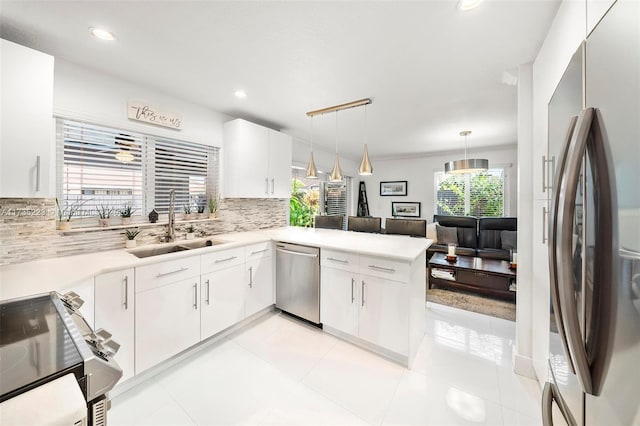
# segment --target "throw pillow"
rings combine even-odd
[[[510,231],[504,230],[500,232],[501,240],[501,246],[503,250],[517,250],[517,231]]]
[[[448,227],[436,225],[436,229],[437,237],[438,244],[444,245],[451,244],[458,244],[457,231],[457,227]]]
[[[429,239],[433,240],[433,244],[437,244],[437,232],[436,230],[437,222],[433,222],[435,223],[427,224],[426,231],[426,238]]]

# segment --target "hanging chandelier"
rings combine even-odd
[[[467,136],[472,133],[470,130],[460,131],[460,136],[464,137],[464,141],[465,147],[463,160],[456,160],[445,163],[445,173],[459,174],[480,172],[488,169],[488,159],[467,159]]]
[[[310,157],[308,165],[306,169],[306,178],[313,179],[318,179],[317,169],[314,161],[313,152],[313,117],[310,117],[310,126],[311,144],[311,148]]]

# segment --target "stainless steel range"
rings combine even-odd
[[[108,332],[101,330],[93,331],[78,310],[83,303],[76,293],[70,292],[63,296],[51,291],[51,293],[0,302],[0,408],[4,418],[19,418],[24,414],[24,424],[39,407],[31,407],[32,412],[20,412],[24,407],[16,402],[42,392],[46,385],[72,374],[82,394],[87,410],[84,425],[105,425],[109,402],[106,393],[113,388],[122,375],[122,371],[113,358],[119,347]]]

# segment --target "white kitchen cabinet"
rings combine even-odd
[[[587,34],[589,34],[595,27],[608,10],[615,2],[615,0],[587,0],[586,2]]]
[[[231,198],[290,198],[292,150],[292,137],[273,130],[241,119],[236,119],[224,124],[223,169],[224,196]]]
[[[62,295],[72,291],[79,295],[84,302],[79,311],[91,328],[95,330],[95,315],[94,278],[92,277],[70,286],[60,287],[55,290]]]
[[[354,336],[358,336],[359,298],[358,287],[358,274],[348,271],[327,267],[321,267],[321,322],[325,325]]]
[[[272,250],[272,242],[266,242],[249,246],[245,248],[245,257],[246,261],[245,268],[245,317],[250,316],[263,309],[274,304],[275,299],[274,276],[274,272]]]
[[[113,340],[120,344],[120,348],[114,358],[123,370],[123,381],[135,375],[135,363],[134,351],[135,347],[134,330],[135,318],[134,311],[135,307],[134,292],[134,269],[128,269],[95,276],[95,327],[104,329],[111,333]]]
[[[245,273],[244,263],[204,274],[201,279],[202,283],[201,341],[227,328],[244,319],[244,299],[245,287],[244,283]]]
[[[0,108],[2,112],[0,119],[0,197],[54,197],[54,184],[49,180],[50,170],[50,162],[53,157],[54,147],[53,92],[54,60],[52,56],[0,39],[0,50],[2,58],[0,62]]]
[[[199,297],[200,277],[198,276],[176,282],[159,286],[139,292],[136,285],[135,304],[135,370],[138,374],[199,342],[200,338],[200,301]]]

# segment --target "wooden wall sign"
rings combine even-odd
[[[170,112],[162,111],[155,107],[143,102],[137,101],[128,101],[127,108],[127,115],[129,119],[179,130],[181,129],[182,121],[182,116],[179,114]]]

